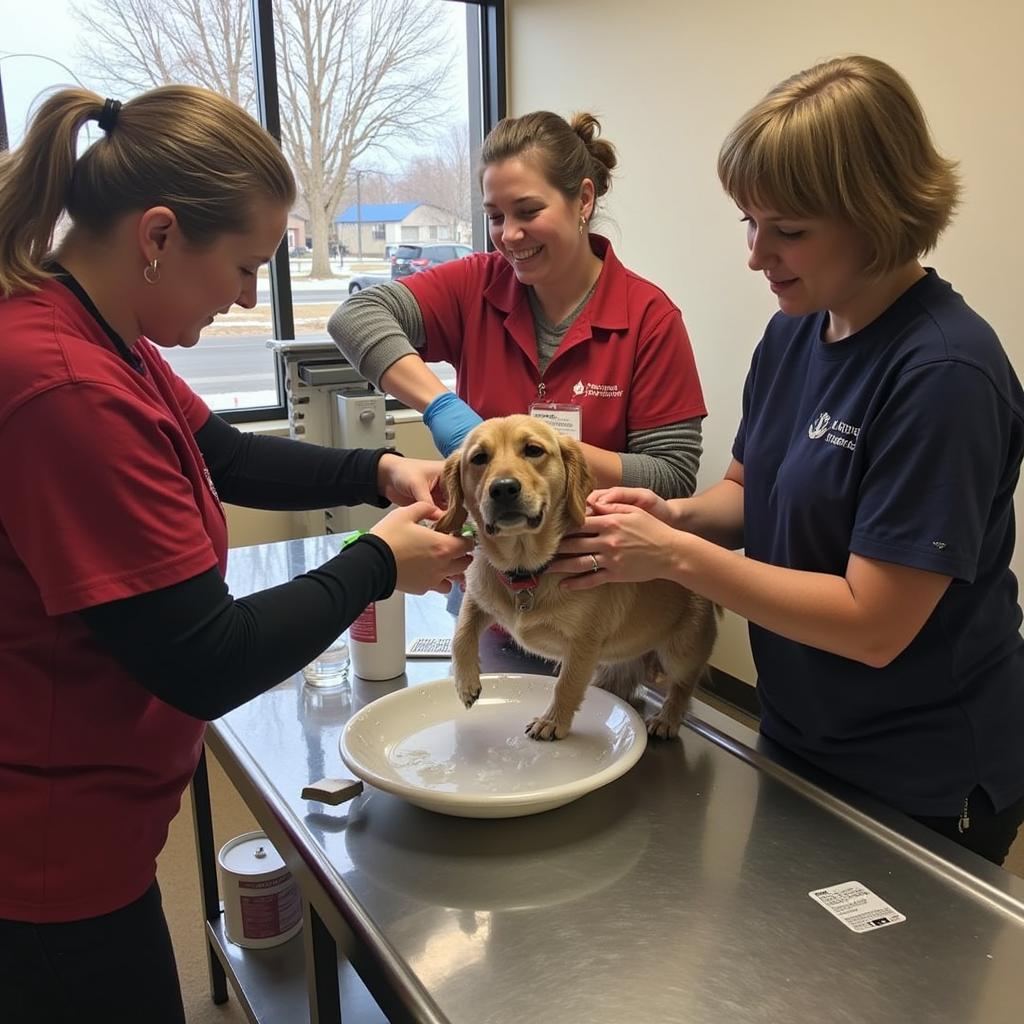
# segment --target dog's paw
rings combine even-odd
[[[457,678],[456,683],[457,694],[460,700],[467,709],[471,708],[475,704],[481,693],[481,684],[478,676],[474,678]]]
[[[664,739],[672,739],[677,737],[681,723],[673,718],[660,712],[646,718],[646,724],[648,735],[653,738]]]
[[[532,719],[525,729],[526,734],[534,739],[545,740],[561,740],[568,734],[570,728],[566,725],[562,725],[549,715],[545,715]]]

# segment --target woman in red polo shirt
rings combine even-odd
[[[241,433],[211,412],[160,356],[157,347],[192,346],[217,313],[256,305],[256,271],[278,248],[296,187],[277,145],[246,113],[215,93],[167,86],[120,104],[83,90],[61,90],[41,105],[22,146],[0,160],[0,566],[0,960],[0,1016],[6,1024],[64,1021],[184,1024],[181,997],[155,875],[155,860],[199,756],[205,723],[295,673],[323,649],[370,603],[398,589],[421,592],[464,570],[469,542],[436,534],[417,521],[438,512],[429,500],[442,464],[404,460],[386,451],[341,451]],[[252,507],[298,509],[360,503],[405,504],[323,566],[282,586],[235,601],[224,583],[228,533],[220,500]],[[76,160],[78,130],[94,119],[106,133]],[[55,253],[48,253],[56,222],[65,211],[72,225]]]
[[[660,289],[623,267],[607,239],[589,232],[598,199],[607,192],[617,156],[591,114],[576,114],[570,124],[556,114],[542,111],[503,120],[487,136],[481,152],[480,181],[494,252],[473,255],[358,293],[337,309],[329,324],[330,333],[348,359],[376,386],[421,411],[439,450],[447,456],[482,418],[530,411],[583,441],[590,468],[600,487],[621,484],[647,487],[668,498],[693,493],[701,449],[701,420],[706,412],[692,352],[679,310]],[[449,392],[425,362],[447,361],[456,367],[458,396]]]

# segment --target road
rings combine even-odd
[[[321,288],[298,290],[293,291],[293,303],[297,305],[327,302],[341,303],[348,297],[348,280],[331,284]],[[269,289],[259,288],[257,294],[258,302],[263,303],[269,303]]]
[[[204,335],[196,346],[190,349],[162,349],[162,353],[177,373],[181,376],[216,410],[250,406],[277,405],[275,359],[266,345],[272,331],[254,326],[251,333],[213,334]],[[302,321],[302,306],[334,305],[347,300],[347,282],[341,284],[293,292],[296,321]],[[257,297],[260,303],[269,303],[269,292],[259,288]],[[299,327],[299,336],[310,332]],[[325,332],[321,329],[315,333],[322,337]]]
[[[204,338],[192,349],[162,349],[162,353],[178,374],[184,377],[199,394],[237,390],[248,391],[275,387],[276,380],[272,353],[267,348],[268,333],[258,335],[213,337]]]

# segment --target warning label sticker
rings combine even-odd
[[[859,933],[871,931],[905,921],[907,918],[858,881],[849,881],[844,883],[810,891],[808,895],[852,931]]]

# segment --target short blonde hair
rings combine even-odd
[[[722,145],[718,159],[718,175],[725,190],[741,207],[754,206],[795,217],[826,217],[849,223],[864,234],[873,248],[868,273],[885,273],[931,250],[958,205],[960,186],[955,162],[942,157],[935,148],[922,110],[908,83],[887,63],[865,56],[850,56],[823,62],[782,82],[739,120]]]
[[[210,244],[219,235],[249,229],[254,199],[263,199],[291,206],[296,196],[294,177],[275,140],[246,112],[221,95],[200,88],[178,85],[152,89],[124,103],[108,132],[76,159],[77,137],[83,122],[100,119],[105,107],[103,98],[85,89],[64,89],[47,98],[34,117],[22,146],[0,157],[0,297],[35,288],[50,275],[43,267],[59,217],[66,211],[75,228],[102,238],[124,214],[164,204],[175,212],[185,238],[198,248]]]

